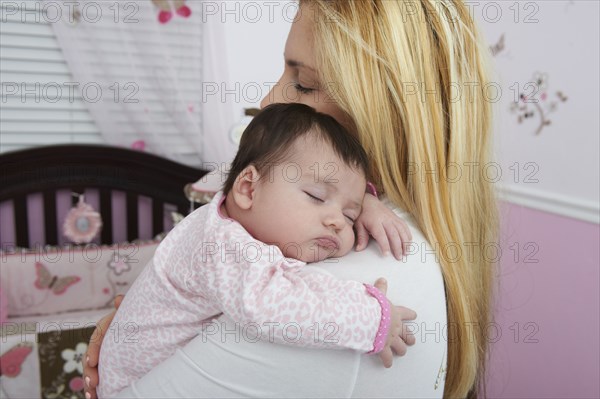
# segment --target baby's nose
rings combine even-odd
[[[342,212],[338,211],[335,211],[328,213],[324,221],[325,225],[328,227],[334,228],[336,230],[340,230],[345,224],[345,217]]]

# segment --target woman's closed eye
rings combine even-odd
[[[299,92],[303,94],[308,94],[314,91],[314,89],[301,86],[299,83],[295,83],[294,86],[295,89]]]

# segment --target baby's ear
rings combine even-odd
[[[243,170],[237,177],[229,194],[231,196],[238,207],[244,210],[250,209],[252,205],[256,188],[259,183],[260,176],[257,169],[254,165],[250,165]]]

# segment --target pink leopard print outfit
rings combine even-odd
[[[99,397],[111,397],[144,375],[201,332],[203,325],[223,312],[243,326],[247,323],[258,327],[263,339],[278,343],[305,347],[328,348],[347,348],[359,351],[375,353],[382,350],[390,323],[390,311],[388,301],[375,287],[352,281],[342,281],[323,273],[307,272],[304,262],[284,257],[278,247],[256,240],[236,221],[224,217],[218,212],[225,196],[219,192],[210,204],[200,208],[188,216],[171,231],[157,249],[152,261],[148,264],[127,293],[102,343],[99,366]]]

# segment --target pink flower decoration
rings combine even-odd
[[[102,292],[107,295],[111,292],[110,291],[109,288],[105,288],[107,287],[103,288]]]
[[[85,203],[83,195],[81,195],[77,206],[69,211],[63,224],[63,235],[76,244],[89,243],[99,232],[102,226],[102,221],[99,213],[94,210],[89,204]]]
[[[138,140],[134,142],[133,142],[131,146],[131,148],[135,150],[144,151],[145,147],[145,141],[143,140]]]
[[[158,17],[159,23],[164,24],[168,22],[172,17],[172,12],[168,11],[160,11]]]
[[[70,380],[69,385],[71,391],[76,392],[82,391],[84,388],[84,383],[83,378],[79,377],[75,377]]]
[[[115,256],[115,258],[109,263],[109,267],[113,269],[116,275],[120,275],[125,272],[131,270],[131,265],[127,262],[129,258],[125,257]]]
[[[192,14],[191,10],[188,6],[184,5],[182,6],[176,10],[176,13],[182,17],[187,18]]]

